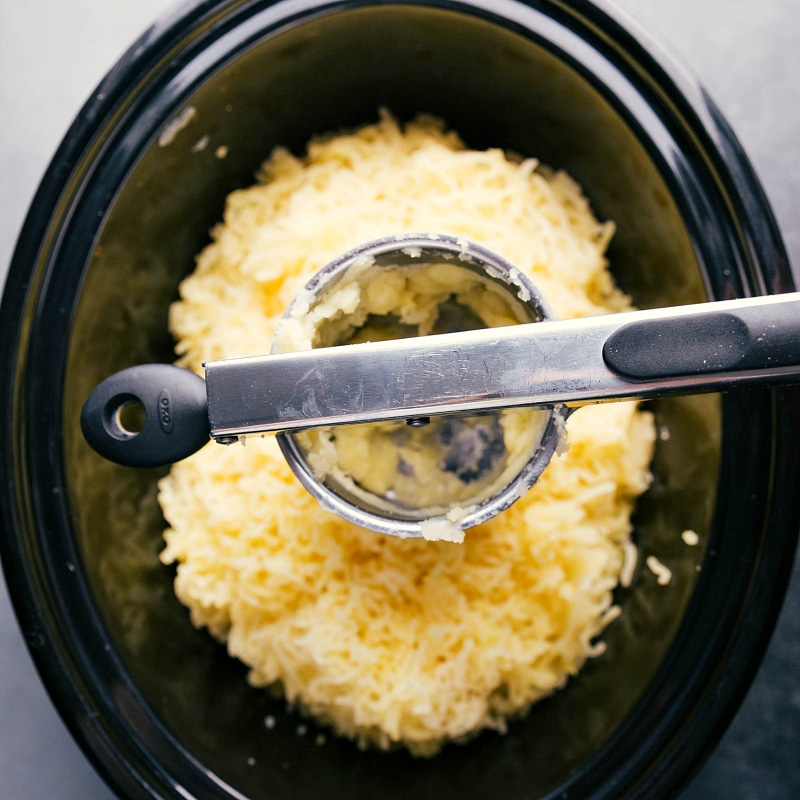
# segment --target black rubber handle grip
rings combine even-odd
[[[129,368],[110,376],[95,388],[84,404],[81,414],[81,428],[88,443],[103,457],[125,466],[150,467],[166,465],[183,459],[200,449],[210,439],[205,381],[190,371],[167,364],[146,364]]]
[[[679,317],[645,320],[626,324],[610,336],[604,344],[603,356],[607,366],[619,375],[636,380],[657,380],[676,376],[745,372],[749,370],[768,370],[800,365],[800,322],[796,305],[741,308],[734,311],[706,311]]]

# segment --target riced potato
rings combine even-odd
[[[206,627],[248,666],[250,683],[282,692],[290,704],[364,747],[405,747],[415,755],[432,756],[448,741],[462,741],[485,729],[505,730],[508,720],[562,685],[604,647],[598,636],[617,613],[612,594],[631,558],[631,511],[647,485],[655,433],[652,417],[630,402],[582,408],[567,420],[569,448],[552,460],[535,487],[500,516],[467,531],[464,543],[403,540],[361,529],[322,509],[295,478],[272,438],[249,439],[246,446],[209,446],[173,467],[160,484],[160,502],[168,524],[162,561],[177,564],[176,591],[197,626]],[[425,117],[403,127],[386,114],[375,125],[313,141],[302,159],[278,148],[266,163],[255,186],[230,194],[224,218],[182,288],[170,317],[180,363],[200,371],[203,361],[269,352],[278,320],[308,277],[338,255],[366,241],[405,232],[431,231],[469,238],[500,253],[536,282],[560,318],[617,312],[631,307],[608,273],[605,251],[614,227],[596,220],[574,180],[495,150],[473,152],[439,122]]]

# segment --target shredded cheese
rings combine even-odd
[[[251,684],[280,689],[289,703],[364,747],[405,747],[415,755],[432,756],[448,741],[461,741],[486,728],[504,731],[508,720],[560,687],[604,647],[596,638],[619,612],[611,597],[622,572],[631,572],[630,515],[636,499],[647,487],[655,432],[652,417],[629,402],[582,408],[567,421],[568,446],[555,457],[534,488],[501,515],[467,532],[463,543],[398,539],[358,528],[323,510],[296,480],[272,438],[253,439],[246,448],[211,445],[176,465],[160,484],[160,502],[169,525],[161,560],[178,565],[175,589],[197,626],[204,626],[248,666]],[[435,120],[421,119],[403,129],[385,114],[378,123],[355,132],[313,141],[304,159],[277,149],[263,168],[260,184],[230,195],[224,217],[169,315],[181,363],[199,371],[206,360],[267,352],[281,314],[310,275],[340,253],[371,239],[409,231],[433,231],[468,238],[495,249],[535,280],[561,318],[629,309],[628,299],[612,285],[604,254],[613,226],[597,223],[577,185],[567,175],[545,171],[534,161],[513,161],[500,151],[472,152]]]

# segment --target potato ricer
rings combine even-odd
[[[101,456],[129,467],[161,466],[186,458],[211,440],[225,446],[254,435],[277,434],[281,449],[298,478],[325,507],[360,525],[391,535],[447,538],[446,529],[462,530],[491,518],[527,491],[563,443],[565,419],[573,409],[589,403],[733,389],[758,384],[791,383],[800,378],[800,293],[755,297],[570,320],[556,320],[545,299],[519,270],[492,251],[464,239],[429,233],[380,238],[345,254],[315,274],[287,312],[270,354],[206,362],[204,378],[171,364],[144,364],[120,371],[99,384],[84,403],[80,422],[86,440]],[[368,282],[402,274],[405,286],[441,284],[436,322],[421,332],[403,321],[402,314],[362,315],[336,305],[336,297],[370,291]],[[321,325],[300,335],[302,350],[289,352],[306,320],[316,317]],[[483,309],[491,307],[505,324],[489,328]]]

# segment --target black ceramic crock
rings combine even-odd
[[[631,587],[616,594],[623,615],[607,629],[607,652],[502,736],[489,732],[426,761],[398,753],[363,752],[293,715],[280,701],[246,686],[245,670],[191,623],[171,591],[172,572],[157,561],[163,524],[153,490],[160,472],[130,470],[103,462],[82,441],[77,423],[81,402],[100,378],[134,363],[173,359],[165,314],[232,189],[250,184],[261,161],[279,144],[298,150],[314,134],[375,121],[381,106],[405,120],[422,111],[442,116],[472,147],[500,146],[567,170],[584,186],[598,216],[618,223],[610,258],[618,282],[643,307],[780,292],[793,288],[785,253],[767,202],[737,142],[709,98],[654,42],[608,3],[558,0],[436,0],[402,3],[361,0],[232,0],[194,3],[162,20],[137,41],[95,92],[70,129],[36,196],[16,250],[2,306],[2,557],[21,628],[53,700],[94,765],[123,798],[382,799],[660,798],[674,796],[698,767],[735,713],[764,651],[786,586],[798,533],[799,392],[784,388],[653,402],[660,428],[653,486],[637,508],[635,535],[641,550],[671,566],[674,580],[664,587],[641,564]],[[696,530],[701,543],[689,548],[679,534]]]

